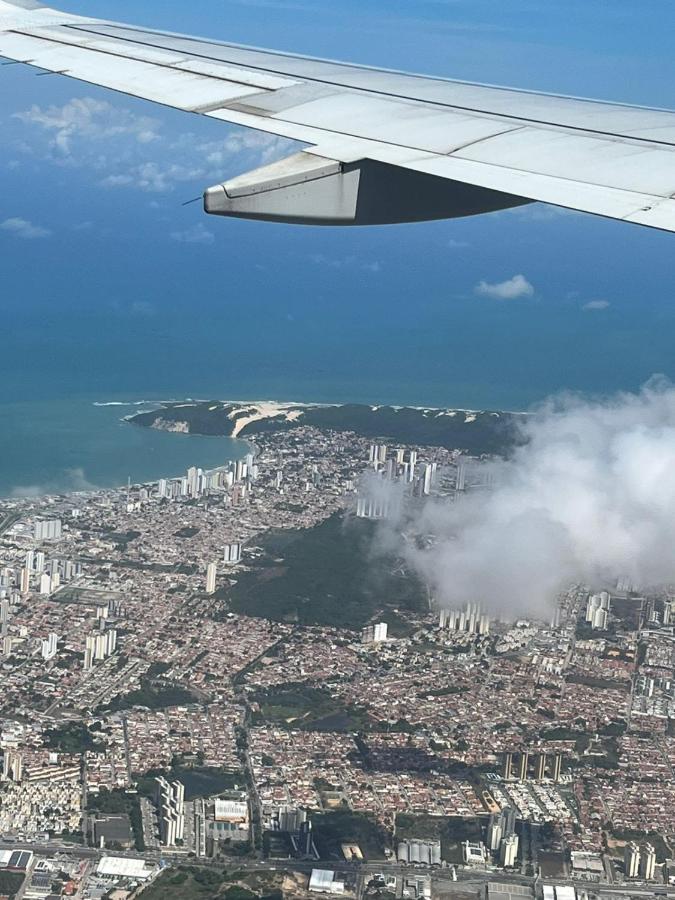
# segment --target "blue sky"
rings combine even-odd
[[[210,219],[196,205],[180,206],[210,185],[284,153],[283,143],[56,77],[38,78],[28,67],[0,67],[0,292],[4,335],[0,377],[6,395],[20,399],[71,394],[196,394],[518,407],[565,388],[602,392],[636,387],[656,371],[675,377],[674,236],[540,207],[466,220],[366,230],[309,229]],[[533,0],[401,0],[331,3],[320,0],[202,0],[188,4],[174,0],[67,0],[60,7],[80,13],[245,43],[451,77],[675,108],[674,8],[671,0],[570,0],[563,4]]]

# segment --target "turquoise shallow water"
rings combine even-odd
[[[93,487],[112,487],[124,484],[129,476],[134,481],[145,481],[179,474],[192,465],[210,468],[245,455],[249,448],[246,442],[227,438],[192,436],[161,432],[132,426],[121,421],[122,417],[137,410],[153,408],[153,404],[131,401],[123,405],[97,405],[90,399],[55,399],[48,401],[33,401],[0,403],[0,496],[82,489]]]

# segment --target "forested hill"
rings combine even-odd
[[[350,431],[364,437],[405,444],[416,444],[459,449],[472,454],[501,453],[509,449],[517,439],[517,423],[523,419],[523,414],[482,411],[446,410],[352,404],[338,405],[309,405],[270,402],[238,403],[223,401],[194,401],[196,402],[162,404],[157,410],[139,413],[129,418],[130,423],[141,426],[192,434],[238,437],[251,437],[258,433],[289,430],[302,426],[312,426],[327,430]]]

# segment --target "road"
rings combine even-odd
[[[364,885],[376,874],[381,873],[389,875],[431,875],[436,883],[440,881],[454,884],[449,870],[422,866],[404,866],[395,861],[362,862],[346,862],[334,860],[321,861],[236,859],[236,869],[275,872],[282,872],[290,869],[309,874],[313,868],[327,868],[342,874],[351,874]],[[142,853],[127,851],[110,853],[99,849],[55,842],[47,844],[13,843],[0,840],[0,849],[29,850],[38,856],[53,856],[57,854],[73,858],[94,861],[106,855],[148,860],[155,863],[161,861],[175,865],[187,862],[206,868],[223,869],[223,860],[196,860],[183,853],[153,851]],[[597,893],[600,889],[608,895],[639,897],[647,899],[656,897],[675,898],[675,887],[633,884],[626,886],[566,878],[555,879],[556,883],[574,886],[578,889]],[[467,887],[473,884],[482,886],[491,881],[534,887],[542,880],[518,874],[499,871],[491,872],[481,872],[458,868],[456,882]]]

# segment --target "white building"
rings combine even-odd
[[[603,592],[591,595],[588,599],[586,613],[586,621],[594,629],[606,631],[611,603],[611,599],[608,592],[604,591]]]
[[[362,629],[361,636],[361,644],[368,644],[386,642],[388,637],[388,624],[383,622],[372,625],[369,625]]]
[[[517,834],[511,834],[502,841],[500,849],[500,865],[506,868],[510,868],[516,866],[519,841]]]
[[[211,594],[215,593],[216,587],[217,566],[215,562],[208,563],[206,575],[206,593]]]
[[[225,545],[224,550],[223,559],[226,564],[233,565],[239,563],[241,560],[242,547],[240,543],[230,543]]]
[[[48,520],[36,519],[34,526],[34,536],[36,541],[44,541],[59,540],[62,535],[62,523],[60,519],[52,519]]]
[[[311,874],[309,884],[309,891],[324,894],[344,894],[345,890],[344,882],[340,880],[334,871],[314,869]]]
[[[160,838],[163,845],[168,846],[175,846],[178,841],[182,841],[184,837],[185,825],[184,800],[184,786],[180,781],[170,782],[159,776],[156,780],[157,786],[157,801],[160,832]]]
[[[53,632],[49,634],[47,639],[42,641],[41,650],[42,657],[46,660],[51,660],[55,656],[57,652],[58,638],[57,634]]]
[[[648,881],[653,880],[655,876],[656,858],[655,848],[649,842],[642,845],[640,853],[640,862],[639,873],[641,878]]]

